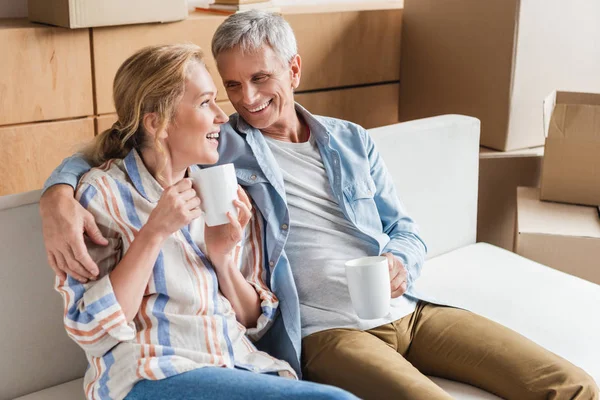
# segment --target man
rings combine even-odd
[[[467,311],[428,303],[413,292],[413,283],[419,276],[426,250],[413,221],[407,216],[398,200],[390,177],[369,136],[363,128],[346,121],[314,116],[294,102],[293,94],[301,79],[301,62],[292,30],[282,17],[264,12],[254,11],[232,15],[219,27],[213,39],[212,50],[229,98],[237,112],[221,130],[220,163],[235,162],[239,182],[244,185],[266,220],[266,253],[272,289],[279,298],[281,314],[259,345],[277,357],[285,359],[298,371],[302,368],[306,378],[339,386],[365,398],[450,399],[448,395],[424,375],[435,375],[472,384],[509,399],[567,398],[572,399],[598,399],[598,390],[592,379],[580,369],[508,329]],[[63,183],[46,191],[41,202],[45,238],[50,263],[58,274],[68,273],[79,279],[93,278],[96,269],[86,253],[81,236],[84,229],[95,242],[103,242],[92,220],[72,198],[72,187],[89,166],[78,157],[65,161],[52,175],[46,186]],[[391,314],[379,320],[361,321],[352,310],[344,274],[344,262],[353,257],[384,254],[388,259],[392,300]]]

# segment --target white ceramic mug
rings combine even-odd
[[[232,163],[202,169],[191,173],[190,177],[193,182],[193,186],[202,201],[201,207],[205,214],[205,219],[206,225],[211,226],[222,225],[228,223],[227,212],[231,212],[232,216],[237,219],[237,211],[233,203],[237,196],[237,191],[238,185],[234,166]]]
[[[384,317],[389,313],[391,293],[390,282],[387,257],[382,256],[376,256],[372,257],[364,257],[351,260],[345,263],[347,282],[350,295],[353,307],[360,319],[375,319]]]

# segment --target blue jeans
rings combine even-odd
[[[230,400],[253,399],[269,400],[274,399],[348,400],[355,400],[355,396],[336,387],[304,381],[299,381],[268,374],[259,374],[237,369],[206,367],[190,371],[160,380],[143,380],[137,383],[127,396],[125,400],[161,399],[180,400],[216,400],[225,399]]]

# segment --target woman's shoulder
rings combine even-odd
[[[126,181],[126,175],[123,166],[123,159],[111,159],[101,165],[91,169],[81,177],[78,186],[77,191],[83,190],[88,187],[91,186],[98,189],[102,186],[110,185],[116,183],[116,181]]]

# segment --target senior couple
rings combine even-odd
[[[119,121],[83,153],[65,160],[49,179],[40,204],[49,263],[57,273],[56,286],[65,301],[64,323],[68,334],[85,350],[90,365],[83,384],[87,398],[141,399],[152,398],[185,399],[299,398],[322,399],[451,399],[425,375],[432,375],[468,383],[508,399],[598,399],[598,388],[585,372],[514,332],[469,311],[432,304],[412,291],[427,252],[416,227],[399,202],[390,176],[366,130],[350,122],[314,115],[294,102],[294,90],[300,84],[302,64],[292,29],[281,16],[259,10],[231,15],[216,31],[211,48],[228,96],[237,112],[228,119],[216,103],[216,88],[204,64],[200,48],[193,45],[156,46],[143,49],[126,60],[116,74],[113,93]],[[389,316],[376,320],[360,320],[352,310],[343,265],[350,258],[384,254],[388,259],[392,300]],[[229,215],[229,224],[210,228],[204,225],[200,202],[187,176],[201,165],[234,162],[240,187],[235,203],[239,216]]]

